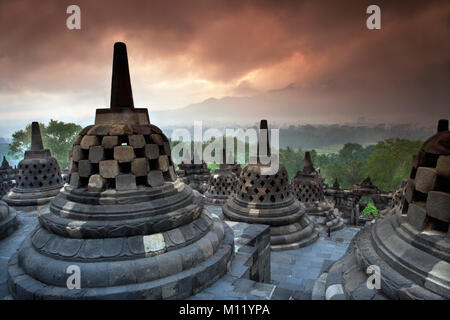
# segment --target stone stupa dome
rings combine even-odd
[[[414,159],[411,174],[406,184],[403,199],[403,205],[396,205],[389,215],[360,231],[354,239],[352,249],[330,268],[328,275],[332,280],[326,286],[334,286],[334,292],[340,292],[339,298],[355,299],[361,296],[371,299],[377,298],[426,300],[437,299],[450,299],[450,152],[450,133],[447,120],[439,120],[437,133],[425,142]],[[366,282],[366,270],[369,265],[377,265],[381,271],[381,289],[376,291],[367,289]],[[341,279],[338,284],[334,279]],[[338,291],[335,286],[341,286]],[[353,280],[360,279],[358,283]]]
[[[16,186],[10,190],[8,194],[3,197],[3,200],[12,206],[25,207],[33,208],[48,203],[52,198],[58,194],[64,183],[60,173],[59,165],[56,159],[51,156],[50,150],[44,149],[40,129],[38,122],[33,122],[31,129],[31,149],[25,152],[24,159],[18,164],[18,173],[16,176]]]
[[[262,140],[267,141],[267,154],[270,155],[270,150],[268,142],[268,129],[266,120],[261,120],[260,133],[258,144],[258,160],[256,164],[250,163],[243,167],[238,182],[236,193],[223,207],[223,213],[229,220],[270,225],[271,239],[271,250],[278,250],[291,249],[306,246],[318,239],[318,232],[313,223],[305,212],[304,206],[300,204],[291,191],[289,183],[288,174],[284,166],[280,164],[278,170],[275,174],[265,174],[265,170],[268,165],[264,165],[259,161],[260,157],[260,144]]]
[[[111,107],[107,109],[97,109],[95,124],[82,130],[73,144],[70,182],[39,217],[39,226],[24,241],[18,253],[8,263],[10,291],[15,298],[33,297],[37,299],[46,298],[85,299],[179,299],[186,298],[212,284],[229,269],[234,252],[233,231],[222,222],[212,219],[190,187],[179,180],[175,174],[168,139],[159,128],[150,123],[147,109],[134,109],[125,43],[115,43],[114,48],[111,101]],[[66,270],[69,265],[79,265],[81,274],[81,290],[69,290],[66,285],[67,275]]]

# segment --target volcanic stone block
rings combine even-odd
[[[163,145],[164,141],[162,137],[160,136],[162,135],[156,134],[151,134],[151,137],[152,141],[158,145]]]
[[[76,172],[72,173],[71,173],[70,179],[70,183],[69,184],[75,188],[79,188],[80,186],[80,178],[78,173]]]
[[[80,177],[88,177],[93,174],[93,169],[92,165],[89,160],[80,160],[78,164],[78,172]]]
[[[430,191],[428,194],[427,202],[426,206],[427,214],[432,217],[438,219],[447,223],[450,223],[450,193],[448,193],[437,191]]]
[[[116,136],[121,135],[132,135],[133,133],[133,129],[130,125],[126,124],[114,124],[113,126],[112,124],[109,133],[109,134],[113,136],[116,135]]]
[[[75,139],[73,143],[74,145],[78,145],[80,144],[83,137],[84,136],[78,135]]]
[[[105,184],[106,180],[99,175],[100,174],[96,174],[94,175],[93,175],[89,178],[88,189],[89,192],[100,192],[102,191]]]
[[[145,176],[147,175],[149,166],[148,167],[148,162],[147,158],[137,158],[133,160],[131,164],[131,172],[136,176]]]
[[[134,159],[135,159],[135,155],[134,150],[132,146],[117,146],[115,147],[114,148],[114,159],[118,161],[119,163],[130,162]]]
[[[156,187],[162,185],[164,182],[164,178],[162,172],[159,170],[153,170],[148,173],[147,178],[148,184],[153,187]]]
[[[104,136],[102,140],[102,146],[105,148],[109,149],[114,148],[114,147],[119,145],[119,137],[117,136]]]
[[[104,178],[114,178],[119,174],[119,170],[118,161],[114,160],[105,160],[99,162],[99,169],[100,175]]]
[[[409,202],[411,202],[414,194],[415,186],[414,180],[410,179],[409,179],[406,185],[405,190],[405,199]]]
[[[80,145],[75,145],[72,150],[72,160],[74,161],[78,161],[83,159],[83,153]]]
[[[422,231],[425,226],[426,220],[426,207],[425,209],[426,204],[422,202],[414,202],[409,204],[407,215],[407,220],[409,224],[419,231]]]
[[[107,125],[95,125],[90,129],[88,130],[87,135],[97,135],[104,136],[108,135],[110,127]]]
[[[146,135],[150,135],[151,133],[151,128],[149,126],[145,125],[134,125],[133,128],[135,134]]]
[[[450,178],[450,156],[446,156],[442,155],[438,158],[436,169],[437,174],[441,176],[446,176],[444,177]]]
[[[88,149],[92,146],[96,146],[100,144],[99,138],[96,136],[91,136],[87,135],[82,138],[80,145],[82,149]]]
[[[104,148],[101,146],[94,146],[89,149],[89,161],[92,163],[100,163],[98,162],[104,159]]]
[[[116,177],[116,189],[119,191],[137,190],[136,180],[136,178],[134,175],[130,174],[121,174]]]
[[[79,172],[78,171],[78,163],[73,161],[70,161],[68,169],[69,169],[69,173]]]
[[[148,159],[157,159],[159,156],[159,148],[157,144],[146,144],[145,147],[145,154]]]
[[[436,169],[432,168],[424,167],[419,167],[416,174],[415,183],[415,189],[423,193],[427,193],[432,190],[433,190],[436,182],[437,173],[436,175]]]
[[[177,179],[177,174],[176,176],[175,170],[173,166],[169,166],[169,172],[170,178],[173,182],[174,181]]]
[[[168,171],[169,167],[169,160],[167,155],[163,155],[158,157],[158,167],[161,171],[165,172]]]
[[[163,145],[164,153],[169,156],[171,155],[170,143],[168,142],[164,142]]]
[[[133,146],[133,148],[143,148],[145,145],[146,144],[145,139],[143,135],[131,135],[128,137],[129,141],[129,145]]]

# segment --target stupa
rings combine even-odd
[[[239,177],[242,171],[242,168],[240,164],[238,163],[234,163],[231,167],[232,172],[237,176],[235,177]]]
[[[73,145],[70,182],[39,217],[39,226],[23,242],[18,253],[10,259],[8,271],[8,285],[14,298],[27,299],[179,299],[188,297],[213,283],[226,272],[230,266],[234,251],[233,231],[222,222],[212,219],[190,187],[182,183],[175,175],[168,140],[159,128],[150,123],[147,109],[134,109],[129,72],[126,45],[118,42],[114,46],[111,99],[110,109],[97,109],[95,123],[82,130]],[[74,279],[72,290],[68,288],[70,268],[80,268],[79,289]]]
[[[337,178],[335,178],[335,180],[333,184],[332,188],[336,190],[340,190],[340,185]]]
[[[176,174],[181,178],[184,183],[188,185],[202,194],[207,190],[211,173],[206,164],[202,159],[201,162],[199,156],[196,152],[194,155],[194,159],[191,160],[191,163],[185,163],[183,162],[178,165],[179,169]]]
[[[287,172],[284,166],[280,164],[277,172],[272,175],[264,175],[264,169],[268,169],[270,164],[263,164],[260,157],[265,154],[260,152],[260,144],[262,140],[267,141],[267,155],[270,155],[267,124],[267,120],[262,120],[260,124],[260,130],[257,160],[255,164],[250,163],[243,167],[237,187],[236,194],[223,205],[223,213],[230,220],[250,223],[265,224],[270,225],[271,239],[271,250],[278,250],[291,249],[306,246],[318,239],[318,232],[310,219],[306,213],[305,208],[293,195],[290,189],[289,181]]]
[[[12,167],[10,165],[5,156],[3,156],[3,159],[0,168],[0,197],[2,197],[6,194],[15,186],[15,182],[16,170]]]
[[[4,201],[0,201],[0,239],[2,239],[13,233],[16,230],[17,226],[17,215],[15,210],[7,205]]]
[[[332,205],[325,200],[322,179],[319,172],[315,169],[311,159],[310,152],[305,152],[304,167],[302,171],[298,171],[291,183],[293,193],[301,203],[303,203],[306,207],[307,213],[316,224],[332,231],[338,230],[344,228],[344,222],[338,209],[333,207]]]
[[[24,159],[18,164],[18,173],[16,177],[16,186],[2,199],[11,206],[21,207],[21,209],[32,208],[46,204],[59,193],[63,183],[60,172],[59,164],[55,158],[51,156],[50,150],[44,149],[40,129],[38,122],[33,122],[31,129],[31,149],[25,152]]]
[[[233,171],[234,164],[229,164],[226,162],[232,162],[226,160],[225,149],[223,151],[223,161],[210,177],[209,185],[207,190],[204,195],[207,203],[221,205],[225,203],[228,199],[234,195],[238,179],[236,175]]]
[[[372,182],[370,176],[368,176],[359,184],[357,184],[354,186],[352,191],[355,193],[362,194],[373,194],[380,193],[380,191]]]
[[[448,120],[440,120],[437,133],[423,144],[413,164],[410,177],[406,185],[404,208],[399,208],[374,224],[361,230],[353,240],[353,248],[340,260],[331,267],[327,276],[326,287],[328,299],[342,298],[353,299],[450,299],[450,183],[450,132],[448,128]],[[381,280],[379,289],[369,289],[367,285],[367,266],[379,266]]]

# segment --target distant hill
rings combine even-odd
[[[402,124],[389,126],[382,124],[376,125],[308,125],[286,126],[278,127],[272,124],[271,128],[280,128],[280,147],[284,148],[288,147],[306,149],[316,149],[322,153],[338,152],[344,144],[349,142],[358,143],[362,145],[375,144],[379,141],[391,138],[401,138],[411,140],[425,140],[433,134],[435,129],[434,127],[421,127],[411,124]],[[164,133],[170,138],[173,131],[179,126],[162,126]],[[245,129],[248,127],[239,126],[229,126],[224,125],[216,127],[224,133],[226,128],[230,128],[234,129],[241,128]],[[191,125],[184,127],[191,132],[191,138],[193,135],[193,127]],[[203,125],[203,133],[211,126]],[[254,123],[250,126],[256,128],[258,124]]]
[[[321,124],[348,123],[370,124],[383,123],[411,123],[415,122],[425,125],[433,125],[437,123],[436,117],[443,116],[436,112],[432,112],[433,106],[428,107],[430,112],[426,112],[427,107],[420,111],[403,113],[397,111],[404,108],[405,101],[401,100],[394,102],[385,101],[381,99],[368,100],[352,98],[344,95],[338,90],[331,90],[324,87],[304,88],[295,84],[290,84],[284,88],[250,96],[210,98],[198,103],[191,104],[183,108],[168,110],[153,110],[149,107],[150,120],[158,126],[171,125],[192,125],[195,120],[201,120],[208,125],[233,124],[245,126],[256,123],[261,119],[267,119],[269,124],[282,126],[302,124],[309,124],[316,125]]]

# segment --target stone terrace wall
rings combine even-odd
[[[270,229],[268,225],[250,224],[227,221],[226,222],[233,230],[235,234],[235,258],[232,264],[242,264],[242,267],[239,269],[240,277],[260,282],[270,283]]]

